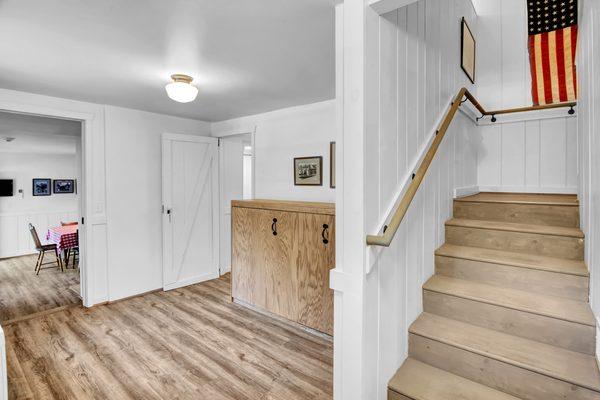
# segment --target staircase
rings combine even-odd
[[[575,195],[551,195],[499,193],[482,193],[454,200],[454,218],[446,222],[446,243],[435,252],[436,274],[423,285],[423,312],[409,328],[409,356],[388,384],[388,400],[579,400],[600,399],[600,375],[595,356],[595,320],[588,302],[589,274],[583,261],[584,238],[579,226],[578,202]]]

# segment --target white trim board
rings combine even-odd
[[[418,1],[419,0],[370,0],[369,3],[370,7],[376,11],[380,15],[382,15],[389,12],[405,6]]]

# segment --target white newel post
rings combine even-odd
[[[365,259],[366,249],[364,219],[364,180],[365,136],[364,119],[365,9],[368,0],[344,0],[336,5],[336,75],[337,125],[336,140],[337,146],[336,169],[336,265],[330,276],[330,284],[334,292],[334,400],[362,400],[365,394],[364,371],[364,304]]]

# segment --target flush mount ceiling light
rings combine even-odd
[[[173,81],[174,82],[167,84],[165,88],[168,95],[171,99],[178,102],[185,103],[193,101],[196,97],[198,93],[198,89],[191,84],[193,78],[187,75],[179,74],[170,75]]]

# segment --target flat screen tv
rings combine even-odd
[[[0,197],[8,197],[13,196],[13,180],[7,179],[0,179]]]

